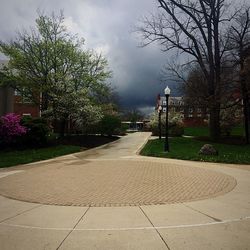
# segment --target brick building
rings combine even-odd
[[[181,116],[185,125],[200,125],[204,124],[204,120],[208,119],[208,115],[207,108],[205,107],[192,106],[186,103],[184,97],[169,97],[169,104],[168,102],[169,108],[169,112],[181,113],[180,114]],[[166,98],[159,95],[158,94],[157,100],[157,104],[156,109],[157,111],[159,106],[162,106],[162,111],[166,113]]]
[[[14,113],[18,114],[22,116],[25,115],[29,115],[33,117],[38,117],[40,116],[40,112],[39,105],[36,105],[33,103],[28,99],[23,96],[22,96],[20,92],[16,91],[12,88],[7,86],[1,86],[0,89],[0,116],[4,115],[8,113]],[[0,69],[7,65],[8,61],[6,60],[0,60]]]

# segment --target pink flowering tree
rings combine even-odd
[[[27,131],[26,127],[20,125],[20,123],[21,117],[18,115],[13,113],[9,113],[4,116],[3,115],[0,119],[0,141],[2,141],[4,143],[10,144],[14,142],[16,138],[26,133]]]

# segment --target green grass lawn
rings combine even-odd
[[[214,162],[235,163],[246,164],[250,164],[250,145],[235,145],[221,144],[208,142],[209,144],[213,144],[220,154],[217,156],[203,156],[198,154],[200,149],[206,142],[197,140],[190,138],[175,137],[169,139],[170,151],[169,153],[164,152],[164,139],[161,140],[157,139],[148,141],[148,142],[142,150],[140,154],[146,156],[150,156],[171,158],[187,160],[203,161]]]
[[[241,125],[234,127],[232,130],[232,135],[240,136],[244,136],[245,134],[244,128],[243,125]]]
[[[200,136],[204,137],[209,136],[209,128],[207,127],[186,127],[184,130],[184,135],[191,136]],[[236,136],[244,136],[244,129],[242,125],[241,125],[234,127],[232,130],[231,135]]]
[[[209,135],[209,131],[208,127],[185,127],[184,130],[184,135],[191,136],[207,136]]]
[[[0,152],[0,168],[14,166],[16,165],[29,163],[37,161],[49,159],[55,157],[72,153],[78,152],[80,151],[80,147],[78,146],[64,145],[60,145],[56,146],[44,148],[13,151],[5,152]]]

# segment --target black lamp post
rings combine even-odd
[[[167,87],[169,86],[167,86],[164,91],[166,99],[166,130],[165,141],[164,150],[165,152],[169,152],[169,148],[168,135],[168,113],[169,109],[168,106],[168,101],[170,94],[170,89]]]
[[[161,104],[158,108],[158,123],[159,135],[159,139],[161,139],[161,133],[162,135],[161,130],[161,119],[162,107]]]

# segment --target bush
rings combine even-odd
[[[169,135],[172,136],[182,136],[184,133],[184,126],[182,124],[176,123],[176,124],[171,127],[170,127],[169,131]]]
[[[114,134],[120,134],[121,130],[121,119],[118,117],[114,115],[105,115],[101,120],[98,125],[99,131],[101,134],[105,134],[109,136],[113,135]]]
[[[19,137],[27,132],[27,129],[19,123],[21,119],[19,115],[13,113],[9,113],[4,116],[3,115],[0,119],[0,144],[5,145],[11,145],[15,144],[18,138]]]
[[[122,131],[126,132],[129,128],[129,124],[125,123],[122,123],[121,126]]]
[[[233,107],[226,109],[221,110],[220,115],[220,122],[221,134],[223,135],[230,136],[233,128],[234,127],[239,124],[242,120],[242,113],[241,108],[240,108],[237,106],[233,106]]]
[[[179,115],[175,113],[171,113],[169,116],[169,124],[168,122],[169,130],[169,135],[172,136],[182,136],[184,133],[184,126],[182,120],[182,119]],[[158,118],[158,114],[157,114],[153,116],[150,122],[150,129],[153,135],[157,136],[159,135]],[[162,136],[165,136],[166,126],[165,128],[166,121],[166,117],[164,113],[161,118],[161,128]]]
[[[41,118],[23,117],[21,121],[21,124],[27,128],[27,132],[21,139],[23,144],[27,146],[42,146],[46,144],[47,144],[48,135],[49,131],[49,127],[48,126],[47,121]]]

